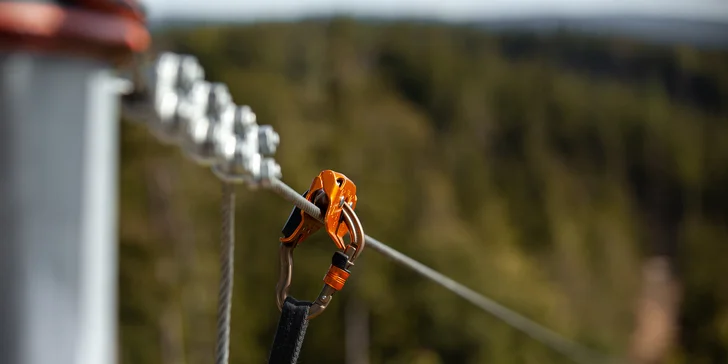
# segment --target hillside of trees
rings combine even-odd
[[[475,27],[409,22],[370,23],[343,19],[217,26],[159,32],[156,48],[197,55],[211,80],[227,83],[236,103],[251,105],[261,124],[272,124],[282,137],[277,156],[286,183],[303,192],[322,169],[342,171],[358,185],[358,211],[366,233],[572,339],[613,356],[637,357],[644,363],[728,363],[728,83],[728,52],[677,46],[651,46],[627,39],[589,38],[566,33],[545,36],[523,33],[493,35]],[[217,296],[220,186],[213,174],[185,160],[175,147],[160,146],[141,125],[122,124],[120,254],[120,357],[123,364],[203,364],[213,360]],[[569,363],[568,359],[373,251],[363,251],[347,287],[337,295],[326,312],[310,323],[300,363],[344,363],[346,326],[355,316],[367,323],[369,363],[447,363],[532,364]],[[279,316],[274,294],[278,273],[278,237],[292,206],[270,192],[238,189],[231,364],[265,363]],[[297,249],[292,295],[299,299],[315,299],[334,248],[321,231]]]

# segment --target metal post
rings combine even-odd
[[[111,364],[116,362],[116,293],[117,279],[116,215],[118,140],[118,98],[107,66],[104,62],[78,58],[22,53],[0,53],[0,200],[0,348],[0,364]]]

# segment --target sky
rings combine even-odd
[[[258,0],[140,0],[147,6],[151,19],[162,19],[171,17],[200,18],[234,18],[242,20],[271,19],[289,19],[315,15],[343,14],[361,16],[406,17],[422,17],[453,21],[513,18],[528,16],[560,16],[565,17],[623,15],[674,17],[689,20],[706,20],[719,21],[728,23],[728,0]]]

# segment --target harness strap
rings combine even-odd
[[[284,302],[268,363],[271,364],[296,364],[298,359],[305,335],[309,320],[307,318],[309,314],[309,309],[312,304],[311,302],[299,301],[289,296]]]

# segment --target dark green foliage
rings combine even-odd
[[[211,27],[158,35],[167,49],[197,54],[212,80],[227,82],[236,102],[251,105],[262,124],[272,124],[282,135],[278,156],[286,182],[302,192],[321,169],[334,169],[351,177],[359,187],[359,212],[367,233],[576,340],[618,356],[626,352],[643,257],[654,251],[644,227],[650,216],[659,221],[679,262],[684,289],[680,339],[671,355],[675,363],[724,363],[728,354],[728,260],[726,220],[728,216],[728,54],[679,48],[657,48],[622,40],[588,39],[566,34],[546,38],[527,34],[496,37],[468,27],[406,23],[367,25],[348,19],[287,24]],[[219,186],[212,174],[188,163],[170,147],[160,147],[140,126],[124,125],[121,184],[121,348],[123,364],[166,364],[167,353],[182,343],[188,364],[209,363],[213,358],[219,231]],[[370,308],[372,363],[563,363],[569,361],[442,289],[368,250],[352,273],[356,279],[339,294],[325,314],[311,322],[301,363],[341,363],[344,357],[344,313],[348,300],[364,300]],[[278,318],[273,291],[278,275],[277,238],[292,206],[271,194],[239,189],[231,363],[264,363]],[[321,232],[297,250],[292,295],[309,300],[317,294],[333,247]],[[158,186],[154,178],[171,180],[166,191]],[[182,326],[170,329],[164,316]]]

